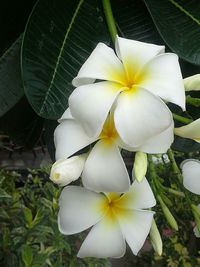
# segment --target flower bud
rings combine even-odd
[[[185,91],[199,91],[200,89],[200,74],[195,74],[195,75],[185,78],[184,81]]]
[[[147,169],[147,157],[146,153],[139,151],[135,153],[135,159],[133,169],[133,177],[135,177],[139,183],[140,182],[141,182],[144,177],[145,177]]]
[[[167,221],[172,228],[173,229],[177,231],[178,231],[178,226],[176,221],[169,209],[163,201],[161,197],[159,196],[157,196],[158,199],[164,214],[166,219],[167,219]]]
[[[150,231],[150,237],[152,245],[155,251],[160,257],[162,254],[162,248],[163,248],[162,244],[162,240],[156,224],[154,219],[153,218],[152,225]]]
[[[61,159],[55,162],[52,166],[50,174],[50,179],[55,183],[61,186],[64,186],[72,182],[73,181],[77,180],[80,176],[83,170],[84,166],[87,156],[87,154],[85,154],[78,156],[74,156],[70,158],[66,159]]]
[[[174,130],[175,135],[185,138],[192,139],[197,142],[200,143],[200,119],[198,119],[184,126],[176,128]]]

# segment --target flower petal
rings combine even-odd
[[[129,176],[119,150],[115,144],[108,144],[102,140],[97,142],[97,143],[93,148],[88,157],[85,164],[85,167],[82,174],[82,180],[85,187],[92,190],[99,192],[124,192],[129,189],[130,183]]]
[[[170,147],[174,140],[174,122],[172,121],[170,126],[165,130],[159,134],[148,139],[144,144],[137,148],[137,151],[142,151],[146,153],[152,153],[150,154],[159,153],[166,153],[167,151]]]
[[[111,107],[115,100],[115,99],[120,92],[121,85],[116,83],[110,82],[101,82],[93,84],[77,87],[73,92],[69,98],[69,105],[73,116],[82,126],[86,132],[90,136],[98,136],[102,129],[104,123]]]
[[[128,192],[124,193],[118,201],[117,204],[117,206],[122,208],[125,209],[141,209],[150,208],[156,205],[156,201],[150,186],[146,178],[142,178],[144,179],[140,182],[139,182],[135,179]]]
[[[75,120],[71,119],[67,120],[62,121],[62,123],[58,125],[54,133],[54,139],[56,150],[56,160],[62,159],[63,158],[67,158],[72,155],[76,152],[90,144],[96,140],[96,139],[89,138],[81,127]]]
[[[118,139],[118,143],[120,147],[129,151],[140,151],[151,154],[164,153],[168,152],[167,151],[170,147],[174,140],[174,121],[172,121],[170,126],[165,130],[157,135],[154,136],[146,140],[145,143],[140,146],[136,147],[131,147],[127,145],[120,139]]]
[[[58,224],[60,232],[67,235],[72,234],[78,233],[90,227],[98,222],[104,215],[105,211],[102,204],[106,199],[105,195],[95,193],[88,190],[84,188],[76,186],[68,186],[63,189],[60,197],[59,202],[60,209],[58,215]]]
[[[183,183],[185,187],[186,188],[193,193],[200,195],[200,161],[194,159],[191,159],[183,161],[181,165],[183,177]]]
[[[119,37],[117,37],[116,40],[116,50],[118,57],[122,60],[124,67],[126,71],[127,77],[130,82],[134,81],[137,74],[144,65],[158,54],[164,52],[164,46],[160,46],[152,44],[142,42],[128,39]]]
[[[182,75],[178,61],[178,55],[171,53],[162,54],[157,56],[145,65],[139,74],[137,78],[139,82],[139,86],[140,86],[148,90],[152,93],[161,97],[163,100],[171,102],[180,106],[185,111],[185,93]]]
[[[117,104],[114,113],[114,119],[116,128],[120,136],[124,142],[128,145],[132,147],[136,147],[145,144],[146,140],[162,132],[170,126],[172,122],[172,116],[170,111],[163,101],[159,98],[155,96],[146,90],[141,88],[136,88],[133,90],[122,92],[118,98]]]
[[[111,224],[108,218],[104,218],[92,228],[82,245],[77,256],[82,258],[84,257],[107,258],[107,257],[116,258],[122,257],[125,253],[126,248],[125,241],[120,228],[119,225],[116,220],[113,220]]]
[[[123,234],[125,238],[133,253],[136,255],[142,247],[146,239],[148,234],[149,234],[152,223],[153,217],[154,212],[150,211],[136,210],[125,210],[124,209],[123,216],[119,216],[117,217]]]
[[[81,85],[93,83],[96,79],[105,80],[122,83],[122,85],[125,81],[126,76],[124,70],[123,66],[120,60],[118,59],[113,50],[104,44],[103,43],[99,43],[88,58],[79,71],[77,76],[72,81],[73,85],[77,87]]]
[[[175,134],[184,138],[189,138],[194,140],[199,143],[200,143],[200,119],[198,119],[189,124],[178,128],[175,128],[174,132]]]
[[[71,116],[71,112],[69,108],[67,108],[65,112],[63,114],[59,120],[58,118],[58,122],[60,123],[64,120],[69,119],[73,119],[72,114]]]

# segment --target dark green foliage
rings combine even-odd
[[[48,173],[35,170],[27,172],[27,175],[22,176],[18,173],[14,172],[0,171],[0,252],[0,266],[3,267],[38,267],[47,266],[60,267],[64,266],[87,267],[106,267],[110,266],[106,260],[100,260],[88,259],[80,260],[75,257],[77,253],[84,236],[83,235],[66,237],[59,232],[57,224],[58,200],[60,189],[48,181]]]
[[[182,58],[194,64],[200,65],[200,49],[199,45],[200,37],[200,2],[197,0],[192,0],[188,1],[182,0],[164,0],[160,1],[154,0],[144,0],[146,5],[161,36],[169,47]]]

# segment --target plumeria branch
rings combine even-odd
[[[116,34],[117,36],[117,31],[115,21],[113,15],[112,9],[111,7],[110,0],[104,0],[102,1],[105,15],[108,26],[109,31],[113,42],[113,44],[115,44]]]

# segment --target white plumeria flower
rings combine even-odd
[[[130,181],[125,165],[121,156],[119,148],[123,148],[131,151],[135,151],[133,149],[125,145],[123,141],[120,138],[115,128],[112,116],[109,116],[104,124],[102,131],[97,138],[89,138],[81,126],[72,116],[68,108],[59,120],[60,124],[56,129],[54,135],[56,150],[56,160],[69,157],[83,148],[98,140],[91,151],[86,161],[82,175],[82,179],[84,186],[92,190],[100,192],[107,192],[111,191],[120,192],[124,192],[128,190]],[[142,151],[146,153],[165,153],[173,141],[173,124],[171,124],[169,128],[162,133],[149,139],[142,145],[136,148],[135,150]]]
[[[172,123],[172,116],[170,111],[161,98],[165,101],[169,101],[178,105],[185,109],[185,92],[177,55],[170,53],[164,54],[164,47],[118,37],[116,39],[116,49],[117,57],[112,49],[102,43],[99,43],[82,67],[73,81],[73,85],[77,87],[72,93],[69,99],[69,104],[73,117],[77,119],[89,136],[95,137],[99,135],[111,107],[114,109],[114,120],[117,131],[124,142],[131,147],[136,147],[141,146],[144,142],[167,129]],[[101,81],[94,83],[96,79]]]
[[[193,139],[195,141],[199,143],[200,143],[200,119],[198,119],[192,122],[187,125],[180,127],[174,129],[174,133],[179,136],[185,138]]]
[[[78,253],[78,257],[88,257],[105,258],[109,257],[118,258],[124,255],[126,248],[125,241],[126,241],[135,255],[136,255],[143,245],[151,227],[154,212],[147,210],[142,210],[153,207],[156,203],[156,202],[151,189],[145,177],[140,184],[135,180],[128,192],[122,195],[115,193],[102,194],[93,192],[81,187],[75,186],[68,186],[64,188],[61,194],[59,203],[60,207],[58,218],[58,223],[59,229],[64,235],[69,235],[81,232],[93,226],[91,230],[82,245]]]
[[[68,157],[72,155],[93,142],[98,141],[91,150],[85,163],[82,175],[82,182],[86,188],[99,192],[108,192],[112,191],[119,192],[124,192],[128,190],[130,185],[130,179],[124,162],[120,153],[119,144],[120,143],[119,138],[114,126],[112,116],[108,117],[100,134],[97,138],[91,138],[87,136],[84,130],[78,122],[71,117],[70,114],[67,110],[60,119],[60,125],[56,128],[54,136],[55,137],[56,155],[57,160],[61,158]]]
[[[55,162],[52,166],[50,174],[50,179],[55,183],[61,186],[65,186],[73,181],[77,180],[80,176],[83,170],[85,162],[87,158],[87,154],[83,154],[79,156],[74,156],[70,158],[66,159],[61,159]]]
[[[187,189],[193,193],[200,195],[200,161],[195,159],[190,159],[183,161],[181,164],[183,179],[183,183],[186,189]]]

